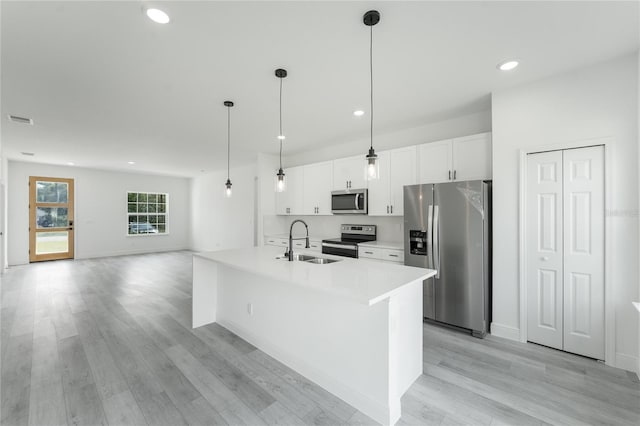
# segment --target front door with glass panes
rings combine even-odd
[[[30,223],[29,228],[29,257],[31,262],[50,260],[69,259],[74,257],[74,233],[73,229],[74,213],[74,179],[41,177],[29,177],[29,191],[30,195],[29,210]]]

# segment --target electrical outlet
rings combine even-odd
[[[249,315],[253,315],[253,305],[252,303],[248,303],[247,306],[247,312]]]

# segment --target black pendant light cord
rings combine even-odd
[[[228,181],[230,177],[230,107],[227,107],[228,111]]]
[[[373,132],[374,108],[373,103],[374,105],[373,96],[373,62],[372,58],[373,52],[373,24],[370,27],[370,106],[370,148],[373,149]]]
[[[282,129],[282,92],[283,78],[280,78],[280,90],[279,111],[279,129],[280,151],[280,169],[282,169],[282,138],[283,134]]]

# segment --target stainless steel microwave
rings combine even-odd
[[[347,190],[332,191],[331,196],[331,206],[333,214],[367,214],[368,210],[368,189],[349,189]]]

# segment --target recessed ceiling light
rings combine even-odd
[[[74,162],[67,162],[67,165],[72,166],[76,165],[75,164]]]
[[[354,116],[359,117],[363,116],[364,115],[364,111],[362,110],[355,110],[353,113]]]
[[[286,138],[284,135],[280,135],[276,137],[278,138],[276,139],[283,140]]]
[[[502,71],[507,71],[512,70],[518,66],[520,62],[513,60],[509,60],[498,64],[497,68]]]
[[[135,165],[136,164],[135,161],[128,161],[127,163],[130,165]]]
[[[158,9],[152,8],[146,10],[146,13],[149,18],[156,23],[165,24],[170,22],[170,19],[168,15],[163,11]]]

